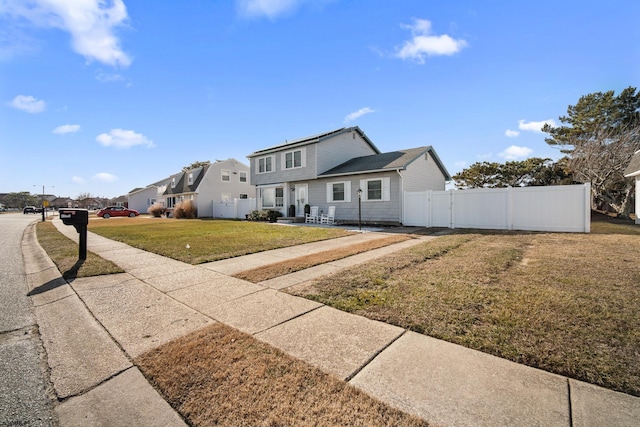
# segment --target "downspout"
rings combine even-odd
[[[401,174],[401,169],[399,168],[395,170],[398,173],[400,181],[400,201],[399,206],[400,222],[403,226],[404,224],[404,218],[403,214],[404,206],[404,184],[403,177]]]

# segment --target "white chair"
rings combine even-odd
[[[305,215],[305,223],[318,223],[319,221],[318,210],[318,206],[311,206],[310,211],[310,213]]]
[[[335,224],[335,206],[329,206],[327,214],[322,214],[320,218],[320,223],[323,224]]]

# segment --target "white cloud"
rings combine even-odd
[[[512,145],[498,155],[506,160],[515,160],[527,158],[534,151],[528,147],[524,147]]]
[[[366,107],[358,110],[347,115],[345,118],[344,122],[347,123],[357,119],[363,116],[364,115],[375,112],[376,111],[368,107]]]
[[[96,80],[97,80],[102,83],[109,83],[122,81],[125,79],[122,75],[114,73],[105,73],[101,71],[98,71],[95,76]]]
[[[414,19],[413,25],[402,25],[402,28],[409,29],[413,36],[411,40],[406,41],[402,47],[396,48],[395,56],[399,58],[413,60],[419,63],[424,63],[427,56],[452,55],[458,52],[467,45],[466,41],[461,39],[457,40],[445,34],[441,35],[435,35],[431,34],[431,22],[423,19]]]
[[[63,125],[59,126],[53,130],[54,135],[55,134],[61,134],[74,133],[79,131],[80,129],[80,125],[74,125],[66,124],[68,125]]]
[[[147,137],[131,130],[125,130],[117,128],[109,131],[109,133],[103,133],[97,136],[96,139],[99,143],[106,147],[127,148],[138,145],[144,145],[148,147],[154,147],[153,141],[148,139]]]
[[[85,180],[81,177],[75,176],[73,176],[71,180],[72,180],[73,183],[80,184],[84,184]]]
[[[104,172],[100,173],[97,173],[91,178],[95,181],[105,182],[110,183],[115,181],[119,178],[118,177],[112,174]]]
[[[5,0],[1,3],[4,8],[0,11],[5,14],[26,19],[36,26],[46,28],[57,28],[67,32],[71,35],[72,50],[90,60],[95,60],[111,66],[129,67],[132,60],[120,47],[120,41],[114,32],[115,28],[123,26],[128,18],[126,7],[122,0]]]
[[[525,120],[519,120],[518,123],[519,123],[518,128],[521,130],[529,131],[542,132],[542,128],[546,123],[553,127],[557,126],[556,122],[552,119],[547,119],[549,120],[537,121],[525,122]]]
[[[278,16],[294,10],[301,2],[300,0],[237,0],[236,4],[240,14],[249,17],[265,16],[271,19],[275,18]]]
[[[519,136],[520,132],[518,131],[508,129],[508,130],[505,131],[505,134],[507,137],[514,138]]]
[[[39,100],[32,96],[18,95],[11,101],[7,104],[14,108],[34,114],[39,113],[45,110],[46,104],[44,100]]]

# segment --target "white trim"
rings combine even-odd
[[[335,181],[326,183],[326,199],[328,203],[346,203],[351,202],[351,181]],[[333,186],[336,184],[344,184],[344,200],[333,200]]]
[[[256,174],[262,174],[275,172],[276,168],[276,158],[274,154],[271,155],[263,156],[262,156],[256,159]],[[267,158],[271,159],[271,166],[270,170],[266,170],[266,160]],[[264,171],[260,171],[260,160],[264,160],[265,169]]]
[[[362,193],[361,196],[363,201],[373,202],[390,201],[390,177],[383,177],[379,178],[360,179],[360,189],[362,189]],[[381,199],[368,199],[368,183],[372,181],[381,181]]]
[[[281,154],[282,166],[282,170],[289,170],[301,168],[306,167],[306,147],[302,147],[298,149],[290,150],[286,151]],[[295,165],[295,153],[300,151],[300,165],[298,166]],[[286,159],[288,154],[291,154],[292,160],[292,166],[287,168],[287,161]]]

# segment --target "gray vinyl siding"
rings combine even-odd
[[[325,172],[339,165],[352,158],[376,154],[374,150],[357,132],[353,131],[335,136],[335,137],[322,141],[317,148],[317,175]]]
[[[264,185],[285,182],[298,181],[302,181],[316,178],[316,173],[315,169],[317,144],[310,144],[302,147],[288,148],[271,154],[274,158],[274,171],[266,173],[257,173],[257,169],[258,159],[266,156],[251,157],[250,161],[251,183],[254,185]],[[299,168],[285,169],[285,165],[283,159],[283,154],[290,151],[299,150],[300,148],[303,152],[304,160],[304,166]]]
[[[445,190],[445,178],[440,169],[437,165],[433,157],[427,152],[409,164],[406,170],[402,171],[404,191],[423,191],[430,190],[441,191]]]
[[[198,211],[198,216],[207,218],[213,216],[213,209],[212,202],[221,202],[223,194],[228,194],[231,200],[240,197],[240,194],[247,194],[249,198],[255,198],[255,188],[250,183],[249,167],[233,158],[228,160],[212,163],[199,185],[195,199]],[[222,170],[227,170],[230,172],[229,177],[229,181],[222,181]],[[247,182],[240,182],[240,172],[247,172]]]
[[[379,179],[385,177],[390,177],[390,201],[362,201],[362,221],[370,223],[390,222],[401,223],[401,196],[399,175],[395,172],[387,173],[365,174],[349,176],[318,179],[309,183],[309,205],[318,206],[320,210],[326,213],[330,205],[336,206],[336,221],[343,223],[358,223],[358,191],[361,179]],[[342,182],[351,181],[351,202],[328,202],[326,186],[328,182]]]

